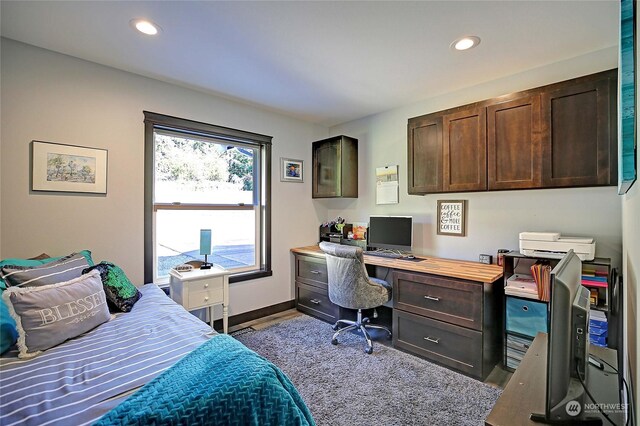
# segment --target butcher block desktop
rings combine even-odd
[[[370,275],[379,277],[393,283],[392,312],[393,342],[394,347],[407,351],[482,380],[488,375],[501,358],[502,345],[501,341],[502,319],[501,303],[503,290],[501,281],[502,268],[496,265],[488,265],[475,262],[446,259],[427,256],[414,256],[418,259],[395,259],[364,255],[364,260]],[[290,249],[294,256],[295,269],[296,302],[298,310],[330,322],[335,322],[341,314],[340,308],[329,300],[328,296],[326,263],[324,254],[317,245]]]

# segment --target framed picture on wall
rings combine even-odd
[[[290,182],[303,182],[303,160],[298,160],[286,158],[281,158],[281,181]]]
[[[437,200],[437,235],[466,236],[466,200]]]
[[[618,145],[619,156],[618,163],[618,193],[621,195],[626,193],[636,180],[637,176],[636,152],[637,148],[637,123],[636,119],[637,99],[636,31],[636,0],[622,0],[620,8],[620,30],[619,107],[620,135]]]
[[[39,141],[33,140],[32,145],[32,162],[31,166],[32,190],[37,191],[71,192],[84,193],[107,194],[107,150]]]

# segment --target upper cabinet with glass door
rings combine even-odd
[[[345,136],[337,136],[319,141],[313,142],[312,147],[313,166],[312,193],[312,198],[358,198],[358,164],[357,139]]]

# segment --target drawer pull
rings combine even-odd
[[[315,270],[310,270],[310,273],[318,275],[319,274],[321,274],[321,271]]]
[[[318,305],[321,303],[319,300],[315,299],[311,299],[309,300],[311,304],[312,303]]]
[[[204,288],[208,288],[209,286],[208,282],[207,284],[206,282],[204,285]]]
[[[209,299],[209,298],[207,295],[204,299],[204,301],[208,301]]]
[[[429,300],[436,301],[440,301],[440,298],[427,295],[425,295],[424,298]]]
[[[430,342],[437,344],[439,343],[439,338],[425,337],[424,338],[424,339]]]

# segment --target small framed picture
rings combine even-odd
[[[286,182],[303,182],[303,160],[298,160],[286,158],[281,158],[281,181]]]
[[[39,141],[33,140],[32,145],[32,191],[41,191],[70,192],[107,194],[107,150]]]
[[[437,235],[466,236],[466,200],[437,200]]]

